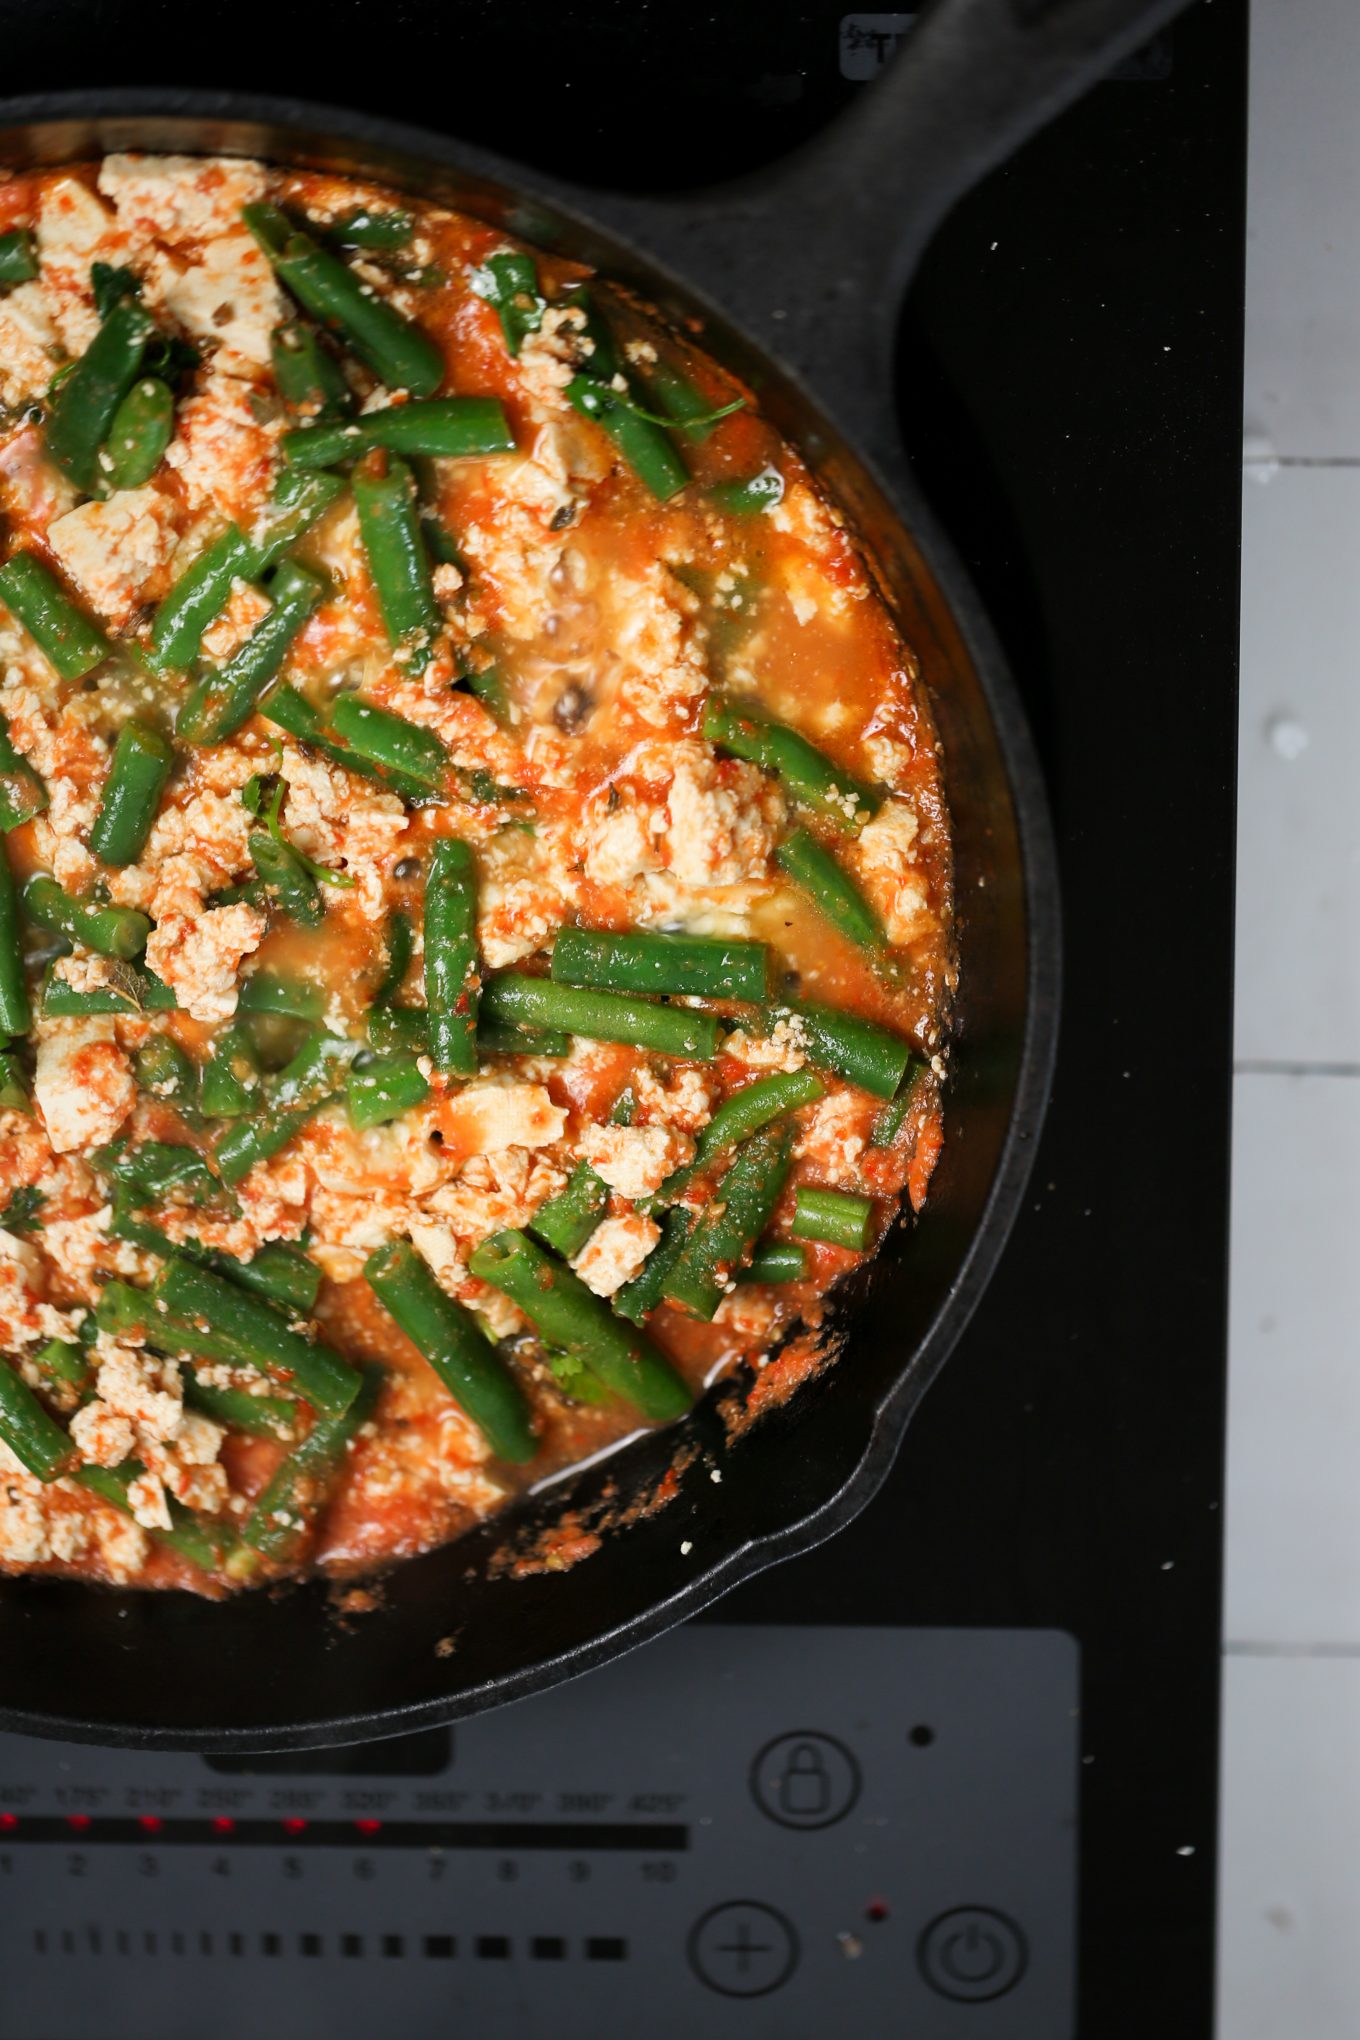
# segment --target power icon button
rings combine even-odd
[[[926,1983],[939,1995],[958,2002],[982,2002],[1005,1995],[1020,1982],[1028,1963],[1028,1947],[1020,1927],[1006,1915],[986,1907],[962,1907],[940,1915],[923,1930],[917,1944],[917,1964]]]

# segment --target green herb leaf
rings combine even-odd
[[[33,1185],[16,1187],[0,1213],[0,1227],[14,1234],[21,1234],[41,1229],[44,1222],[40,1214],[47,1200],[45,1194]]]

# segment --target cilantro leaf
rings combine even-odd
[[[40,1214],[47,1200],[45,1194],[33,1185],[16,1187],[0,1212],[0,1227],[14,1234],[40,1230],[44,1222]]]

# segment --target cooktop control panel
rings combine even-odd
[[[476,2032],[487,2040],[551,2031],[560,2040],[645,2030],[651,2040],[823,2040],[834,2024],[877,2040],[1068,2040],[1073,2030],[1078,1738],[1077,1646],[1058,1632],[692,1625],[575,1684],[463,1725],[339,1751],[232,1758],[110,1752],[0,1735],[0,2040],[240,2040],[240,2035]]]

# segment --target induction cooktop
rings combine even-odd
[[[1056,1086],[1026,1205],[995,1281],[873,1504],[838,1538],[740,1588],[693,1624],[568,1687],[452,1729],[347,1750],[251,1758],[115,1753],[0,1737],[0,2040],[237,2040],[237,2035],[477,2032],[482,2040],[712,2033],[817,2040],[841,2020],[871,2040],[1191,2040],[1211,2031],[1229,1080],[1245,97],[1243,10],[1197,6],[964,201],[937,238],[909,295],[898,358],[902,422],[919,474],[997,621],[1037,734],[1053,797],[1063,871],[1068,961]],[[580,179],[647,189],[703,181],[770,160],[867,87],[913,17],[818,6],[545,5],[543,0],[241,5],[197,24],[161,0],[0,0],[10,89],[191,82],[296,94],[408,117]]]

